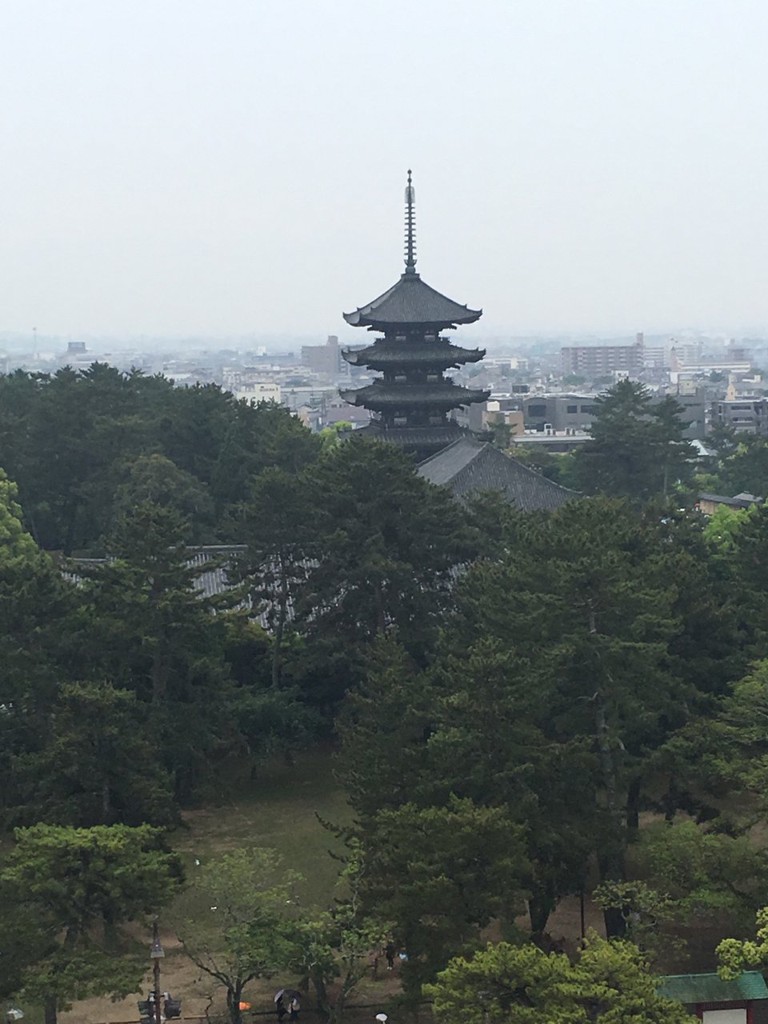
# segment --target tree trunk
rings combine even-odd
[[[227,989],[227,1007],[231,1024],[242,1024],[242,1014],[240,1008],[243,984],[238,982]]]
[[[67,508],[66,519],[67,523],[63,543],[63,550],[65,555],[71,555],[74,544],[75,530],[79,512],[79,503],[75,501],[69,504]]]
[[[598,866],[601,881],[624,881],[624,863],[623,852],[613,844],[611,848],[606,848],[598,855]],[[603,913],[606,934],[608,938],[623,938],[626,933],[626,920],[619,908],[606,908]]]
[[[639,808],[641,789],[641,779],[638,776],[630,781],[627,796],[626,820],[627,828],[631,833],[636,834],[639,829]]]
[[[605,792],[605,800],[609,824],[608,833],[603,839],[603,848],[597,852],[601,881],[624,881],[624,851],[623,846],[621,813],[618,807],[616,771],[613,754],[610,747],[604,701],[599,690],[595,697],[597,742],[601,762]],[[626,924],[619,910],[609,908],[604,911],[606,933],[609,938],[624,936]]]
[[[276,624],[272,652],[272,684],[275,688],[279,685],[281,673],[282,649],[282,644],[287,613],[288,599],[288,587],[285,566],[282,558],[279,558],[280,582],[278,605],[278,618]]]
[[[107,825],[112,825],[112,820],[111,795],[111,790],[109,781],[106,777],[102,783],[102,824]]]
[[[157,643],[153,654],[151,671],[152,689],[152,703],[156,707],[162,704],[166,695],[168,674],[164,656],[164,638],[160,638]]]
[[[376,631],[377,635],[384,635],[386,631],[386,616],[385,612],[383,591],[381,581],[377,581],[374,590],[375,597],[376,619]]]
[[[342,985],[339,991],[336,999],[333,1005],[330,1018],[331,1024],[339,1024],[342,1020],[346,1003],[347,995]]]
[[[603,838],[603,848],[597,852],[601,881],[624,881],[624,823],[618,797],[618,772],[611,740],[603,690],[598,689],[593,698],[595,709],[595,732],[605,795],[605,804],[608,820],[608,835]],[[608,938],[622,936],[626,929],[626,924],[619,910],[607,909],[603,913]],[[597,634],[595,610],[590,608],[589,619],[589,631],[592,636]]]
[[[104,943],[106,949],[111,950],[116,950],[118,945],[118,931],[114,916],[108,909],[103,915]]]
[[[313,987],[315,991],[316,1001],[316,1008],[319,1016],[324,1020],[329,1020],[331,1015],[331,1011],[326,983],[324,978],[320,972],[314,973],[310,975]]]
[[[49,996],[45,998],[44,1007],[44,1024],[57,1024],[57,1000],[56,996]]]
[[[555,901],[550,891],[540,888],[534,888],[528,903],[529,914],[531,923],[532,940],[536,942],[544,934],[549,917],[554,909]]]
[[[679,806],[679,795],[676,780],[674,773],[670,775],[666,793],[664,795],[662,802],[664,813],[665,821],[669,823],[673,821]]]

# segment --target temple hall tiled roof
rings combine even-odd
[[[489,443],[480,441],[473,437],[466,435],[421,463],[418,468],[419,475],[434,484],[447,487],[456,498],[461,499],[471,494],[499,490],[510,503],[523,511],[552,511],[569,501],[579,498],[579,493],[561,486],[525,466]]]

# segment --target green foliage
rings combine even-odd
[[[161,906],[171,898],[180,878],[180,867],[177,857],[165,850],[162,831],[147,825],[134,828],[118,825],[79,829],[60,826],[40,824],[15,830],[16,844],[2,872],[3,881],[15,884],[28,901],[40,903],[61,925],[80,938],[98,921],[120,922],[133,920]]]
[[[51,712],[45,743],[42,750],[23,759],[20,767],[26,791],[25,816],[52,823],[82,827],[120,823],[131,825],[143,824],[168,825],[178,820],[168,776],[159,761],[151,734],[152,722],[132,691],[114,689],[110,684],[77,683],[61,685]]]
[[[735,544],[731,559],[731,579],[735,590],[734,603],[740,615],[745,631],[750,655],[755,658],[768,657],[768,574],[768,506],[762,505],[752,509],[740,520],[739,527],[733,537]]]
[[[582,484],[581,478],[577,475],[575,457],[572,452],[564,453],[553,453],[540,446],[533,446],[517,445],[513,443],[509,453],[519,462],[533,469],[562,486],[578,491]]]
[[[659,770],[671,740],[690,722],[703,698],[696,685],[720,652],[705,645],[692,671],[684,668],[700,633],[713,632],[718,609],[688,592],[696,563],[690,542],[681,543],[676,524],[641,518],[623,503],[595,499],[572,503],[547,518],[507,513],[489,547],[496,557],[476,563],[464,573],[458,591],[458,613],[446,628],[433,665],[423,672],[393,642],[377,647],[361,691],[349,699],[341,721],[343,748],[340,764],[355,810],[369,831],[380,808],[394,811],[406,803],[427,809],[455,796],[485,807],[501,808],[521,827],[530,866],[525,881],[534,933],[544,932],[548,915],[562,896],[584,888],[590,856],[597,855],[603,881],[621,881],[626,845],[637,829],[640,803],[656,798]],[[610,927],[620,932],[625,925],[620,915],[608,914]],[[684,614],[697,627],[690,637],[682,624]]]
[[[452,797],[445,806],[420,807],[410,804],[382,811],[367,823],[364,836],[366,871],[362,889],[369,908],[391,922],[409,957],[402,970],[406,992],[415,996],[422,982],[431,979],[450,956],[476,948],[481,930],[494,919],[512,922],[518,910],[527,867],[521,828],[513,823],[503,808],[479,808],[470,801]]]
[[[763,967],[768,961],[768,908],[764,907],[756,914],[756,936],[754,940],[739,940],[732,938],[722,939],[717,948],[717,954],[719,963],[718,972],[721,978],[725,980],[735,980],[743,971]]]
[[[353,424],[349,421],[339,421],[323,428],[318,435],[322,443],[324,449],[332,448],[337,446],[343,442],[342,434],[353,429]]]
[[[628,881],[610,881],[599,884],[591,895],[593,900],[600,909],[619,911],[625,922],[625,937],[647,954],[668,951],[671,943],[665,941],[661,929],[674,918],[675,905],[668,895],[657,891],[642,880]]]
[[[178,467],[172,460],[158,453],[136,456],[126,464],[124,481],[117,486],[114,495],[113,520],[115,524],[131,514],[136,507],[149,503],[174,510],[190,526],[191,540],[200,544],[206,537],[216,536],[214,509],[213,501],[207,488],[189,472]]]
[[[151,827],[101,826],[83,830],[49,825],[38,825],[16,831],[16,845],[0,875],[0,883],[11,891],[16,906],[23,909],[34,924],[27,948],[28,961],[18,967],[22,988],[29,999],[45,1003],[48,1020],[73,1000],[109,992],[122,996],[137,989],[144,970],[142,960],[126,953],[125,938],[120,935],[119,926],[159,909],[172,898],[181,876],[179,860],[165,849],[160,831]]]
[[[211,605],[193,588],[198,571],[188,565],[183,523],[175,510],[147,502],[124,514],[112,539],[113,560],[84,570],[90,578],[82,590],[81,648],[88,653],[81,668],[108,680],[115,686],[133,691],[139,702],[153,707],[153,733],[157,738],[165,769],[172,775],[175,798],[186,801],[210,781],[215,762],[234,752],[241,744],[228,704],[231,694],[228,668],[224,659],[225,629],[223,618],[211,615]]]
[[[706,541],[719,555],[728,556],[732,554],[736,547],[736,539],[741,528],[745,517],[749,514],[748,510],[729,507],[721,504],[707,520],[703,532]]]
[[[646,960],[636,947],[627,942],[607,942],[591,932],[575,963],[562,953],[546,954],[533,945],[518,947],[505,943],[491,944],[470,959],[454,959],[427,990],[434,1000],[434,1013],[439,1024],[540,1024],[541,1020],[553,1024],[681,1024],[694,1020],[681,1005],[656,994],[657,981],[649,972]]]
[[[306,477],[314,514],[314,544],[311,553],[315,561],[309,577],[306,595],[298,606],[309,628],[318,632],[330,631],[347,642],[367,641],[396,626],[404,643],[420,650],[433,638],[440,612],[448,600],[451,568],[467,555],[469,539],[460,510],[447,493],[419,478],[411,462],[393,446],[353,437],[345,445],[326,451]]]
[[[744,831],[765,817],[768,786],[768,738],[764,725],[768,712],[768,661],[762,660],[753,664],[751,672],[730,686],[729,691],[714,704],[707,716],[685,728],[669,747],[670,762],[679,786],[701,795],[691,809],[704,809],[709,817],[715,817],[722,828],[731,832]]]
[[[20,773],[23,759],[40,751],[46,740],[50,715],[68,643],[68,625],[74,609],[74,589],[62,579],[60,571],[49,556],[40,551],[30,536],[22,528],[19,509],[15,501],[15,488],[3,475],[0,479],[0,530],[4,535],[4,543],[0,544],[0,771],[4,782],[0,789],[0,819],[6,823],[15,820],[17,809],[25,800]]]
[[[669,395],[660,401],[654,401],[648,389],[635,382],[624,380],[616,384],[596,400],[596,416],[591,428],[591,439],[575,453],[575,459],[582,490],[642,500],[669,495],[677,483],[689,478],[695,453],[689,442],[682,439],[685,423],[680,420],[681,408]]]
[[[254,612],[264,614],[272,633],[271,679],[274,686],[279,686],[282,674],[285,635],[290,623],[290,615],[309,571],[307,558],[312,538],[312,506],[307,494],[307,485],[304,478],[280,468],[268,468],[253,481],[248,501],[241,511],[241,536],[248,546],[248,558],[237,567],[237,574],[244,583]]]
[[[561,767],[570,785],[582,786],[578,804],[585,828],[598,841],[604,879],[621,877],[623,850],[632,815],[629,803],[653,766],[648,754],[662,746],[676,726],[683,725],[682,700],[688,689],[668,673],[669,644],[679,630],[674,607],[674,585],[669,573],[670,553],[662,553],[662,540],[655,525],[644,525],[624,505],[596,500],[571,503],[545,520],[521,518],[506,555],[496,563],[480,563],[465,576],[461,592],[461,615],[451,641],[457,661],[449,673],[455,678],[463,661],[478,646],[474,638],[486,634],[511,660],[508,677],[524,679],[533,701],[510,694],[510,715],[514,708],[541,736],[539,744],[557,748],[565,760]],[[539,795],[548,802],[552,778],[546,771],[528,777]],[[514,762],[525,751],[524,763],[529,760],[529,745],[508,746],[507,774],[523,766]],[[482,721],[495,715],[499,699],[475,707]]]
[[[0,549],[3,553],[3,562],[20,558],[29,558],[34,556],[37,550],[33,539],[26,531],[22,523],[22,511],[17,501],[18,489],[14,483],[8,478],[4,471],[0,468]]]
[[[393,446],[353,436],[342,445],[327,450],[296,479],[285,472],[265,472],[254,481],[251,501],[241,509],[250,551],[242,575],[257,607],[263,607],[273,626],[272,684],[285,682],[299,687],[304,701],[323,715],[329,725],[346,691],[354,690],[363,672],[369,646],[377,637],[394,630],[412,655],[423,662],[434,648],[444,612],[452,600],[452,575],[456,566],[474,550],[473,534],[450,495],[419,478],[411,461]]]
[[[368,972],[371,952],[382,947],[389,936],[389,927],[378,918],[364,913],[362,897],[364,880],[367,870],[362,844],[353,840],[348,844],[346,862],[337,882],[342,896],[336,899],[332,910],[315,915],[301,914],[289,927],[288,933],[293,947],[291,966],[312,984],[316,993],[318,1010],[323,1017],[337,1024],[341,1021],[347,1001]],[[331,997],[328,986],[337,979],[335,994]]]
[[[768,850],[762,848],[746,835],[736,836],[707,830],[690,821],[652,826],[643,831],[637,853],[640,870],[653,886],[664,891],[674,902],[676,914],[681,921],[693,922],[722,921],[725,914],[740,920],[750,919],[759,904],[768,884]]]
[[[287,410],[270,403],[251,404],[237,400],[215,385],[178,388],[161,376],[147,377],[137,371],[125,373],[98,362],[85,370],[63,369],[52,375],[18,372],[0,378],[0,454],[5,469],[18,483],[27,521],[37,541],[48,550],[97,550],[131,495],[174,506],[183,513],[194,512],[197,536],[215,540],[230,511],[246,496],[250,478],[265,468],[276,464],[295,471],[313,457],[320,444]]]
[[[730,432],[726,429],[720,428],[707,437],[707,446],[715,450],[715,457],[708,462],[707,469],[710,478],[703,489],[730,496],[745,492],[761,496],[768,495],[768,443],[765,438],[755,435]]]
[[[691,821],[647,826],[641,833],[633,854],[633,866],[640,878],[633,881],[602,883],[592,896],[600,907],[619,911],[626,922],[626,935],[660,961],[672,954],[677,960],[684,952],[684,943],[680,936],[681,931],[707,933],[713,928],[744,930],[760,904],[768,882],[768,852],[750,837],[710,831]]]
[[[280,858],[274,851],[256,848],[237,850],[209,862],[196,870],[185,893],[177,903],[175,926],[185,953],[196,966],[225,990],[229,1017],[233,1024],[241,1024],[242,1017],[239,1006],[245,986],[255,978],[270,977],[291,959],[292,952],[285,916],[285,906],[295,899],[294,888],[300,877],[282,869]]]

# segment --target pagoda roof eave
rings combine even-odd
[[[443,346],[434,344],[392,348],[386,348],[375,344],[362,349],[341,349],[341,356],[352,365],[369,366],[373,368],[395,366],[402,364],[411,365],[443,364],[447,367],[477,362],[483,359],[486,353],[486,349],[464,349],[458,346],[450,345]]]
[[[443,328],[475,322],[482,314],[482,310],[475,310],[454,301],[426,284],[416,272],[405,272],[392,287],[372,301],[350,313],[343,313],[344,320],[352,326],[368,326],[377,329],[385,329],[389,326],[401,327],[410,325]]]
[[[359,389],[344,389],[339,391],[340,396],[349,404],[372,409],[399,407],[428,406],[449,409],[488,400],[491,391],[476,389],[470,389],[455,385],[444,387],[417,386],[409,385],[384,387],[376,383]]]

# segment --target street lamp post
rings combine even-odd
[[[153,964],[154,1004],[154,1012],[155,1024],[161,1024],[162,1019],[161,1014],[160,966],[160,961],[165,955],[164,951],[159,938],[158,922],[156,918],[153,923],[153,939],[150,954]]]

